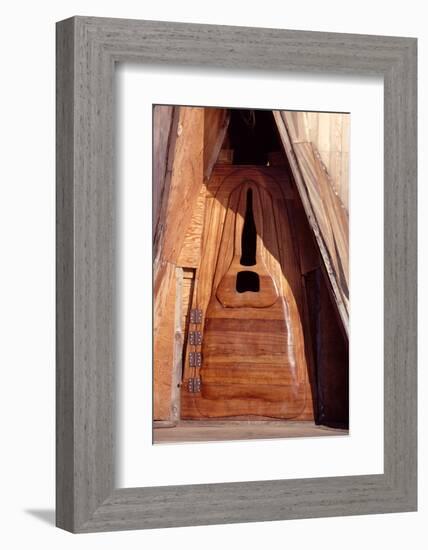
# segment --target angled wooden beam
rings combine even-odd
[[[313,232],[330,281],[337,307],[345,332],[349,337],[349,225],[347,213],[333,189],[326,170],[322,163],[319,155],[310,142],[304,141],[293,143],[290,129],[292,121],[287,118],[288,113],[284,111],[274,111],[274,116],[285,152],[287,156],[306,215]]]

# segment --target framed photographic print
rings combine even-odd
[[[416,39],[80,17],[74,17],[57,24],[57,526],[73,532],[84,532],[406,511],[416,510]]]
[[[154,347],[153,366],[154,442],[254,437],[338,434],[348,429],[348,170],[349,114],[155,105],[153,120],[154,146],[154,189],[170,188],[168,206],[154,210],[163,220],[154,219]],[[330,180],[317,150],[321,150],[336,181]],[[172,165],[171,179],[164,184],[166,165]],[[188,212],[183,207],[183,198],[188,194]],[[322,136],[328,139],[314,150]],[[170,149],[162,151],[161,138]],[[286,154],[293,148],[292,164]],[[301,160],[302,172],[293,159]]]

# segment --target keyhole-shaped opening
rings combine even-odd
[[[240,264],[246,266],[252,266],[256,264],[256,251],[257,235],[253,212],[252,190],[248,188],[246,199],[246,207],[244,223],[241,239],[241,255]]]

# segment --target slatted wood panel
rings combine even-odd
[[[286,119],[292,143],[306,142],[311,143],[320,155],[322,162],[325,166],[331,179],[333,189],[337,192],[340,199],[347,212],[349,212],[349,152],[350,118],[349,113],[339,113],[283,111],[283,115]]]
[[[293,144],[296,153],[313,209],[320,229],[321,235],[329,253],[332,268],[337,280],[342,300],[349,316],[349,228],[348,215],[333,190],[329,176],[324,166],[321,162],[318,152],[308,143]]]
[[[304,125],[307,120],[298,113],[291,113],[283,111],[275,111],[274,115],[283,144],[309,223],[314,234],[332,287],[337,307],[346,333],[349,329],[349,225],[348,214],[338,195],[335,191],[332,181],[317,149],[308,141],[299,141],[296,137],[309,134]]]

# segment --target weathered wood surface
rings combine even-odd
[[[221,149],[225,139],[230,119],[230,113],[229,109],[211,108],[205,108],[204,125],[204,179],[208,180],[211,176],[214,165],[217,161]]]
[[[164,260],[176,263],[180,253],[203,182],[203,154],[204,108],[180,107],[175,146],[173,154],[171,179],[165,216],[161,222],[163,226],[161,241],[161,255]]]
[[[194,288],[195,278],[195,269],[189,269],[183,268],[183,279],[182,302],[182,316],[181,318],[182,328],[185,333],[188,329],[189,315],[192,301]]]
[[[77,17],[58,23],[57,59],[58,75],[57,127],[58,131],[58,219],[57,260],[58,275],[57,408],[57,526],[75,532],[85,532],[246,522],[413,511],[417,509],[417,279],[417,187],[416,183],[417,125],[417,41],[413,38],[326,33]],[[115,236],[112,228],[115,217],[114,168],[114,62],[212,67],[231,70],[328,72],[379,75],[385,82],[385,316],[384,468],[382,474],[156,487],[116,488],[114,471],[117,466],[114,371],[117,342],[115,336]]]
[[[154,106],[154,154],[153,175],[154,197],[154,265],[153,269],[154,287],[154,381],[154,419],[165,420],[176,416],[175,379],[177,372],[177,342],[171,329],[171,304],[167,303],[174,295],[175,282],[170,274],[174,265],[185,268],[198,268],[201,258],[201,244],[206,200],[205,199],[206,188],[203,184],[204,177],[210,174],[225,137],[229,120],[229,113],[227,109],[187,107]],[[188,335],[184,327],[184,338]],[[182,353],[187,347],[183,344]]]
[[[349,148],[350,126],[350,113],[342,113],[310,112],[300,111],[282,111],[286,119],[292,143],[311,143],[319,155],[329,175],[333,189],[338,195],[347,212],[349,212]]]
[[[308,143],[293,144],[306,185],[314,212],[325,244],[328,250],[332,266],[346,311],[349,318],[349,224],[348,215],[338,197],[333,190],[329,176],[316,150]]]
[[[258,421],[235,421],[231,420],[223,421],[209,420],[211,421],[182,421],[175,426],[169,425],[155,427],[153,431],[153,443],[170,443],[216,441],[226,441],[258,439],[275,439],[324,436],[348,436],[348,430],[334,429],[316,425],[309,421]]]
[[[183,290],[184,282],[183,269],[180,267],[175,267],[176,288],[175,297],[174,328],[174,338],[173,361],[171,387],[171,392],[170,419],[174,422],[180,420],[180,390],[182,375],[182,362],[185,333],[185,328],[182,321],[183,299]]]
[[[201,255],[202,236],[205,208],[205,204],[206,188],[203,184],[200,189],[198,198],[194,206],[190,221],[182,245],[177,261],[177,265],[187,268],[196,268],[199,266]]]
[[[176,266],[169,262],[165,262],[162,278],[162,283],[154,301],[153,330],[153,386],[157,389],[153,393],[153,420],[166,420],[171,418],[172,394],[172,386],[174,367],[175,363],[174,358],[175,347],[174,343],[175,325],[175,306],[177,297],[176,288]]]
[[[177,131],[179,109],[171,106],[165,106],[155,105],[153,108],[153,187],[153,213],[152,217],[153,229],[153,255],[156,259],[161,244],[160,240],[163,232],[163,227],[165,220],[168,203],[172,166],[174,158],[175,142]]]
[[[333,188],[331,180],[324,165],[322,164],[320,156],[309,141],[293,141],[289,127],[291,114],[284,111],[275,111],[274,115],[283,144],[306,214],[315,237],[326,269],[330,280],[337,305],[345,331],[348,335],[349,329],[349,224],[347,212]]]
[[[292,238],[286,203],[295,197],[286,173],[282,170],[265,168],[226,166],[217,165],[209,183],[202,257],[193,306],[202,309],[204,316],[203,343],[200,349],[203,355],[203,366],[201,370],[202,394],[188,394],[183,384],[182,401],[182,418],[252,415],[279,417],[312,417],[312,405],[308,377],[302,321],[303,309],[301,281],[298,253]],[[242,231],[244,223],[247,193],[250,188],[254,198],[253,211],[257,237],[255,264],[247,267],[240,264]],[[236,289],[236,276],[239,271],[251,271],[258,274],[260,279],[260,291],[239,293]],[[186,359],[185,378],[196,374]],[[272,174],[280,175],[281,186]]]
[[[169,136],[168,169],[164,180],[162,176],[164,168],[157,159],[165,157],[164,150],[160,146],[161,141],[154,141],[154,185],[164,185],[158,223],[158,230],[155,236],[157,244],[153,270],[154,286],[154,351],[153,355],[154,369],[154,420],[166,420],[171,418],[175,389],[172,385],[174,374],[174,352],[175,347],[174,339],[175,329],[174,325],[176,292],[175,266],[182,251],[186,235],[190,242],[198,241],[197,230],[187,234],[203,186],[203,152],[204,108],[179,107],[177,125],[172,125],[176,134]],[[164,120],[163,109],[170,114],[169,107],[157,107],[155,111],[158,124],[169,124],[169,119]],[[166,142],[165,136],[162,143]]]

